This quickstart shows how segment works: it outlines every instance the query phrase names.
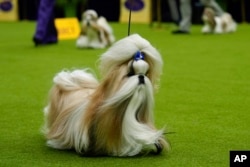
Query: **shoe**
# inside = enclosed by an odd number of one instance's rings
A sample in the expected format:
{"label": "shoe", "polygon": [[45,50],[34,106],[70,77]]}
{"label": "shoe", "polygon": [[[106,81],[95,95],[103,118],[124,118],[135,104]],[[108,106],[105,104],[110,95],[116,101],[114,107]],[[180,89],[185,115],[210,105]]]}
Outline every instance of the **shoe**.
{"label": "shoe", "polygon": [[58,42],[57,39],[50,39],[50,41],[47,41],[45,42],[35,37],[33,37],[33,41],[36,47],[42,45],[52,44],[56,44]]}
{"label": "shoe", "polygon": [[187,31],[181,30],[176,30],[171,32],[173,33],[171,34],[191,34]]}
{"label": "shoe", "polygon": [[36,47],[37,47],[37,46],[42,44],[42,41],[41,40],[34,37],[33,36],[33,41]]}

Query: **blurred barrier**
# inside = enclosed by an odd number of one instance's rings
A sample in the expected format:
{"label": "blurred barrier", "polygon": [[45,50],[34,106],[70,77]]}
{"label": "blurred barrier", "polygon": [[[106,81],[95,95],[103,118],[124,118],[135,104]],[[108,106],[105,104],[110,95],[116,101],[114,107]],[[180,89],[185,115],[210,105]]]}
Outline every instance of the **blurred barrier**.
{"label": "blurred barrier", "polygon": [[77,18],[59,18],[55,19],[55,25],[58,32],[58,39],[60,40],[75,39],[79,36],[80,32],[80,27],[79,22]]}
{"label": "blurred barrier", "polygon": [[227,10],[231,15],[232,13],[233,18],[239,23],[246,22],[250,23],[250,1],[248,0],[228,0],[226,1],[227,3]]}
{"label": "blurred barrier", "polygon": [[18,14],[18,1],[16,0],[0,0],[0,21],[17,21],[19,19]]}

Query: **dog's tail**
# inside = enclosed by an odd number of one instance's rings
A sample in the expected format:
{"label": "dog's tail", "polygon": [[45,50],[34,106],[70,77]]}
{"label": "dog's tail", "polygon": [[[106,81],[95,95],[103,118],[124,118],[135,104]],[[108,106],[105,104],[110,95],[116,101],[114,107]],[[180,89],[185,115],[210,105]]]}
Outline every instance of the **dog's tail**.
{"label": "dog's tail", "polygon": [[81,89],[94,89],[98,86],[98,82],[96,78],[89,72],[88,72],[86,68],[85,70],[76,70],[71,72],[69,71],[63,71],[59,73],[55,76],[53,80],[56,86],[65,91],[71,91]]}
{"label": "dog's tail", "polygon": [[[54,77],[53,82],[54,80],[54,85],[50,91],[49,98],[49,104],[45,107],[44,111],[46,123],[43,129],[43,132],[49,139],[56,138],[62,134],[62,131],[58,130],[59,128],[66,130],[66,128],[64,128],[67,116],[71,114],[71,111],[83,105],[88,101],[86,97],[90,95],[95,89],[99,85],[97,79],[86,69],[84,70],[75,70],[71,72],[69,71],[63,71],[59,73]],[[52,147],[61,148],[58,146],[54,146]]]}

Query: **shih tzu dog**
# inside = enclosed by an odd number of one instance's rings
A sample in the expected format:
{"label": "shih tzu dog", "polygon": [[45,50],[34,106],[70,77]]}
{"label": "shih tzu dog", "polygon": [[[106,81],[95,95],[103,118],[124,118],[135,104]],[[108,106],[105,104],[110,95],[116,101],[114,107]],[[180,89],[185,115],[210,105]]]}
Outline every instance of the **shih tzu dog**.
{"label": "shih tzu dog", "polygon": [[45,124],[44,131],[47,141],[47,145],[53,148],[60,149],[74,149],[78,153],[88,156],[108,155],[109,156],[132,156],[150,153],[159,153],[164,149],[168,149],[169,145],[164,136],[164,129],[157,130],[154,124],[153,110],[154,104],[154,92],[157,90],[162,69],[163,64],[161,56],[159,53],[148,41],[137,34],[133,34],[118,41],[111,46],[99,59],[99,67],[102,79],[100,83],[96,78],[88,69],[69,71],[62,71],[53,78],[54,84],[50,92],[48,105],[44,109],[45,119]]}
{"label": "shih tzu dog", "polygon": [[101,16],[99,18],[95,10],[86,10],[82,15],[81,28],[81,32],[76,42],[76,46],[79,48],[92,48],[96,49],[100,48],[104,48],[110,45],[115,41],[115,37],[114,37],[112,28],[111,27],[108,23],[105,17]]}
{"label": "shih tzu dog", "polygon": [[237,28],[237,24],[236,23],[233,19],[231,15],[229,13],[225,13],[220,16],[216,16],[214,10],[210,8],[206,7],[208,8],[205,8],[203,13],[202,15],[202,19],[204,23],[204,25],[202,29],[202,33],[212,33],[219,34],[226,33],[235,32]]}

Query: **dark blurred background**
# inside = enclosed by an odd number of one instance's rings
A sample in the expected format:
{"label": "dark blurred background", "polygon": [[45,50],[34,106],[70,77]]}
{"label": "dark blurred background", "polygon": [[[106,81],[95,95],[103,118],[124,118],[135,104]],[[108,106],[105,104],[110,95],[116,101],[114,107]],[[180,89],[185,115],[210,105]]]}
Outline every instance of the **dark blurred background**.
{"label": "dark blurred background", "polygon": [[[56,0],[55,13],[56,18],[71,17],[76,17],[79,19],[81,18],[81,14],[84,10],[88,9],[92,9],[96,10],[99,15],[106,17],[108,21],[116,22],[119,21],[120,7],[120,0]],[[216,0],[222,7],[226,11],[232,14],[233,18],[239,23],[244,22],[250,22],[250,0]],[[18,0],[19,8],[19,20],[36,20],[37,16],[37,11],[40,0]],[[152,13],[152,21],[157,20],[155,11],[157,1],[160,3],[161,9],[161,18],[162,22],[172,22],[167,1],[168,0],[152,0],[152,8],[154,9]],[[192,22],[196,24],[202,23],[200,18],[203,10],[203,6],[199,2],[198,0],[192,0],[193,15]]]}

